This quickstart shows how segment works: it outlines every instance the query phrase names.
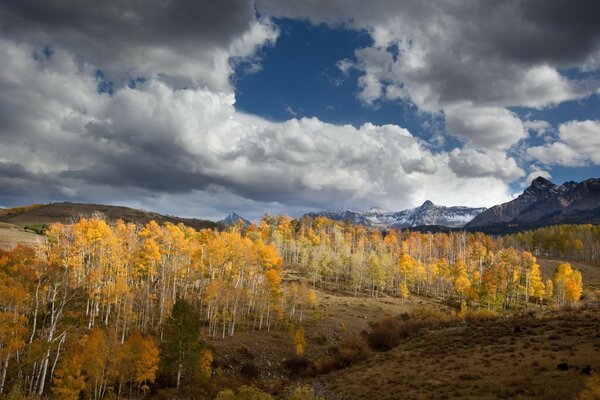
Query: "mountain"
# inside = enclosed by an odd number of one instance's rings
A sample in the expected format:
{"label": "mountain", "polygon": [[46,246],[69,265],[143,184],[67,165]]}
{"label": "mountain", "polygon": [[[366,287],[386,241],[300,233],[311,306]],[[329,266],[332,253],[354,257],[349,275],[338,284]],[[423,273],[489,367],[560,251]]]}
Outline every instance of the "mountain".
{"label": "mountain", "polygon": [[220,223],[227,226],[232,225],[234,225],[240,222],[242,222],[244,226],[248,226],[252,223],[236,213],[232,212],[222,220],[218,222]]}
{"label": "mountain", "polygon": [[469,229],[489,227],[514,226],[512,227],[527,226],[533,227],[563,223],[600,223],[600,179],[594,178],[579,183],[571,181],[558,186],[541,176],[532,181],[531,185],[519,196],[513,200],[490,208],[476,217],[465,226]]}
{"label": "mountain", "polygon": [[361,212],[352,211],[347,209],[342,209],[334,211],[323,211],[306,215],[314,217],[319,216],[340,221],[348,221],[370,227],[389,228],[402,228],[424,226],[439,226],[456,228],[462,227],[471,220],[485,210],[485,208],[472,208],[460,206],[450,207],[436,205],[427,199],[421,206],[414,208],[396,212],[392,211],[386,211],[380,208],[371,208],[369,211]]}
{"label": "mountain", "polygon": [[24,227],[28,225],[41,224],[56,222],[60,222],[65,223],[83,217],[88,217],[96,213],[102,214],[110,220],[121,219],[126,222],[130,222],[140,224],[145,224],[154,219],[159,225],[168,222],[175,224],[183,223],[185,225],[197,229],[211,228],[212,229],[218,229],[221,225],[212,221],[190,218],[185,218],[159,214],[154,212],[118,206],[63,202],[65,203],[39,204],[2,210],[0,214],[0,222],[10,223],[20,227]]}

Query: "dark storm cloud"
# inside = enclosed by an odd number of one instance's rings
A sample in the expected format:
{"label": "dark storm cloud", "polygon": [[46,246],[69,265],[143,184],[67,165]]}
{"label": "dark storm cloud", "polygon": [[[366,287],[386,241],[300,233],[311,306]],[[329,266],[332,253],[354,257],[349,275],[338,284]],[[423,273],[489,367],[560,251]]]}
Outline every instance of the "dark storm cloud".
{"label": "dark storm cloud", "polygon": [[[227,47],[233,38],[247,30],[254,19],[254,8],[249,0],[166,1],[160,0],[108,0],[93,2],[74,0],[20,0],[18,1],[3,1],[0,10],[5,31],[27,35],[39,30],[67,36],[74,33],[94,46],[91,51],[108,52],[121,49],[126,49],[133,45],[160,44],[182,46],[200,47],[206,44]],[[106,44],[113,45],[107,49]]]}
{"label": "dark storm cloud", "polygon": [[248,0],[198,1],[124,0],[91,1],[65,0],[20,0],[0,2],[0,31],[5,37],[36,44],[40,50],[36,52],[50,58],[55,48],[68,49],[82,65],[90,64],[101,70],[107,82],[114,81],[118,86],[138,77],[161,76],[177,86],[204,85],[220,90],[228,90],[229,57],[244,57],[250,55],[256,46],[262,44],[265,36],[273,39],[276,34],[268,24],[257,24],[253,3]]}

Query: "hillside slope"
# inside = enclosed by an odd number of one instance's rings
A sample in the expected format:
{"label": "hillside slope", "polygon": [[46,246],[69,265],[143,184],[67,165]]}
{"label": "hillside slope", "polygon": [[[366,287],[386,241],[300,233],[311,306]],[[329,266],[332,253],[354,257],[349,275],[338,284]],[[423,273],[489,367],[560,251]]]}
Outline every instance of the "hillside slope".
{"label": "hillside slope", "polygon": [[69,221],[76,220],[81,217],[91,216],[95,213],[100,213],[106,216],[110,220],[114,220],[121,219],[126,222],[130,222],[140,224],[145,224],[152,220],[160,224],[168,222],[176,224],[181,223],[195,229],[219,229],[221,225],[212,221],[163,215],[158,213],[126,207],[95,204],[89,204],[64,202],[65,203],[53,203],[32,208],[18,208],[14,213],[9,209],[4,211],[3,215],[0,216],[0,222],[6,222],[20,227],[24,227],[28,225],[58,222],[64,223]]}

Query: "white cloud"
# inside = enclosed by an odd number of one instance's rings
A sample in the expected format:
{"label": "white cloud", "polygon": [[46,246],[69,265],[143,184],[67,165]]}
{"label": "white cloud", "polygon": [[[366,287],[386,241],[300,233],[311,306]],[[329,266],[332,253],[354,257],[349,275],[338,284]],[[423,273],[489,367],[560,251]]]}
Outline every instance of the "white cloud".
{"label": "white cloud", "polygon": [[449,167],[456,175],[466,177],[499,177],[508,181],[513,181],[518,178],[522,177],[525,173],[517,164],[515,160],[506,156],[505,152],[482,152],[472,149],[467,148],[462,150],[457,148],[449,153]]}
{"label": "white cloud", "polygon": [[532,147],[527,150],[528,155],[546,165],[579,166],[583,166],[591,164],[600,165],[600,120],[587,120],[583,121],[570,121],[560,125],[558,129],[558,140],[545,146],[538,146]]}
{"label": "white cloud", "polygon": [[550,123],[546,121],[540,120],[528,120],[523,122],[524,127],[529,130],[535,132],[536,136],[540,137],[544,135],[546,133],[552,130],[552,127]]}
{"label": "white cloud", "polygon": [[541,169],[537,166],[535,166],[532,171],[528,174],[523,185],[524,188],[530,186],[531,182],[535,179],[539,177],[542,177],[546,179],[551,180],[552,176],[551,173],[545,170]]}
{"label": "white cloud", "polygon": [[527,132],[522,122],[518,116],[504,108],[475,106],[469,103],[457,105],[445,108],[446,120],[446,128],[449,133],[465,139],[474,147],[486,149],[505,149],[509,148],[520,140],[527,137]]}

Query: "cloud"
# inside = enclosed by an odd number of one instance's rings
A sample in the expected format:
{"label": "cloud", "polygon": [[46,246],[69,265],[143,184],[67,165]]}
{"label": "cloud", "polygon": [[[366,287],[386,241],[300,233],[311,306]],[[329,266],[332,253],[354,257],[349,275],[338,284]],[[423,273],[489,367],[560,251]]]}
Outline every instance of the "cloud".
{"label": "cloud", "polygon": [[457,176],[466,177],[498,177],[508,181],[512,181],[525,175],[525,172],[519,167],[514,159],[507,157],[505,153],[501,152],[494,152],[486,153],[467,148],[461,150],[456,148],[449,153],[449,167]]}
{"label": "cloud", "polygon": [[475,106],[469,103],[447,107],[445,110],[446,122],[446,128],[448,132],[466,140],[475,147],[487,149],[505,149],[509,148],[520,140],[527,137],[527,132],[522,122],[518,116],[504,108]]}
{"label": "cloud", "polygon": [[540,146],[530,147],[527,151],[528,155],[546,165],[575,166],[600,165],[600,120],[587,120],[583,121],[570,121],[560,125],[558,129],[558,140],[544,146]]}
{"label": "cloud", "polygon": [[254,55],[259,47],[276,39],[279,31],[266,19],[256,19],[256,13],[252,2],[245,0],[227,0],[216,2],[192,2],[172,1],[126,2],[110,0],[94,4],[72,0],[52,0],[41,2],[33,0],[24,0],[16,2],[3,2],[0,8],[0,31],[5,38],[32,44],[40,48],[46,46],[62,48],[74,55],[74,61],[80,65],[90,64],[103,71],[108,79],[124,85],[129,79],[141,76],[148,78],[160,78],[177,87],[204,86],[220,91],[231,91],[229,80],[235,58],[245,58]]}
{"label": "cloud", "polygon": [[523,185],[524,188],[529,186],[533,180],[539,177],[542,177],[546,179],[551,180],[552,176],[551,173],[545,170],[541,169],[537,166],[535,166],[533,170],[528,174]]}
{"label": "cloud", "polygon": [[552,127],[550,123],[546,121],[540,120],[529,120],[523,122],[524,127],[529,130],[535,132],[536,136],[540,137],[544,135],[546,133],[552,130]]}

